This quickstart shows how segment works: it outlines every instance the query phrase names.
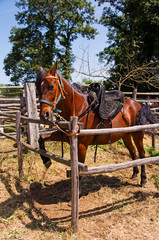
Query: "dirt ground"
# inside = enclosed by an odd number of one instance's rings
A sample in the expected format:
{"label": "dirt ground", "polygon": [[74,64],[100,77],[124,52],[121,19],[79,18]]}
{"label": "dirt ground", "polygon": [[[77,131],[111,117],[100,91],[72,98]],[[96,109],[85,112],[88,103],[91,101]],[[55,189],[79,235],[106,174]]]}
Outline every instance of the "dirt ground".
{"label": "dirt ground", "polygon": [[[159,175],[159,164],[150,164],[146,166],[147,182],[144,187],[140,187],[140,177],[137,179],[131,179],[132,169],[128,169],[107,174],[103,174],[84,177],[82,180],[82,195],[79,201],[79,232],[75,234],[72,231],[71,224],[70,179],[66,178],[66,171],[68,168],[53,161],[53,163],[48,171],[45,181],[40,181],[44,170],[44,167],[38,155],[30,152],[23,154],[24,162],[24,177],[20,180],[18,176],[17,157],[17,153],[0,153],[0,240],[10,239],[27,240],[44,240],[48,239],[75,240],[140,240],[155,240],[159,239],[159,192],[154,183],[154,179],[151,178],[152,175]],[[90,147],[87,153],[86,165],[91,166],[96,166],[122,162],[130,160],[128,152],[121,142],[110,145],[98,147],[97,163],[93,163],[94,147]],[[0,151],[7,149],[12,149],[14,144],[12,140],[1,140]],[[60,153],[60,144],[47,143],[47,150]],[[151,144],[151,138],[147,136],[144,138],[145,149],[148,149]],[[65,157],[69,157],[69,146],[65,144]],[[159,151],[159,138],[157,138],[155,149]],[[149,156],[147,150],[145,156]]]}

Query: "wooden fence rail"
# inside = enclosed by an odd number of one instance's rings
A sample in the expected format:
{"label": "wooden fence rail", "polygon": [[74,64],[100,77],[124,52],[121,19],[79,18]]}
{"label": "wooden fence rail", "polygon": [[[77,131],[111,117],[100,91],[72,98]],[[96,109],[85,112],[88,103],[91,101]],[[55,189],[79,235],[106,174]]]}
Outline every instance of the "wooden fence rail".
{"label": "wooden fence rail", "polygon": [[127,162],[115,164],[111,164],[103,166],[94,167],[90,167],[86,170],[80,170],[80,173],[79,173],[81,176],[88,175],[103,173],[113,172],[116,171],[125,169],[134,167],[151,163],[159,162],[159,156],[155,157],[153,157],[141,159],[139,159]]}
{"label": "wooden fence rail", "polygon": [[90,129],[84,129],[80,130],[79,136],[80,135],[99,135],[104,134],[119,133],[134,132],[143,130],[159,128],[159,123],[155,124],[143,125],[128,127],[120,128],[112,128]]}

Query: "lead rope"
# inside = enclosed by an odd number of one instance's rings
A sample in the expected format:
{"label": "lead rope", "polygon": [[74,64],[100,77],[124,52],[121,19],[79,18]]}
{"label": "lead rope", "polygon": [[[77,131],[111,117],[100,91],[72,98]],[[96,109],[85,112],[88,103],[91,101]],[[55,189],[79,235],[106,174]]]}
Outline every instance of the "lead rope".
{"label": "lead rope", "polygon": [[58,130],[62,132],[68,136],[74,136],[78,133],[79,127],[78,125],[77,127],[77,131],[74,133],[68,133],[62,129],[56,124],[55,125],[55,126]]}

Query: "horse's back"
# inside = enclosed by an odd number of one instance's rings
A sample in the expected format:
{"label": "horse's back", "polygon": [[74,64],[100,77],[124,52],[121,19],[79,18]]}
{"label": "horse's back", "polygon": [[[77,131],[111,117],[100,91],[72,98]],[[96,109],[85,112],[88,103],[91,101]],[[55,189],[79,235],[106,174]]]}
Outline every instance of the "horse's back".
{"label": "horse's back", "polygon": [[137,118],[138,113],[142,106],[133,99],[129,98],[125,98],[124,104],[122,109],[120,113],[115,117],[113,121],[113,127],[121,127],[134,126],[136,124]]}

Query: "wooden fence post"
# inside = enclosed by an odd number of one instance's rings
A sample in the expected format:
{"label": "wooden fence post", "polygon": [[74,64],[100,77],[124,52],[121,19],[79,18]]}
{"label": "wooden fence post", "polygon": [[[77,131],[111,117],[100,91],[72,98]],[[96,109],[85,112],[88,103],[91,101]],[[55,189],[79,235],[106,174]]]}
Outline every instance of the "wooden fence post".
{"label": "wooden fence post", "polygon": [[[36,100],[36,98],[35,83],[27,82],[24,87],[25,87],[25,91],[26,105],[28,116],[28,117],[33,118],[37,118],[38,116]],[[28,139],[31,146],[35,147],[39,147],[38,141],[39,137],[39,128],[38,124],[32,123],[28,123]]]}
{"label": "wooden fence post", "polygon": [[155,150],[156,145],[155,142],[156,142],[155,139],[155,134],[152,133],[152,146]]}
{"label": "wooden fence post", "polygon": [[132,98],[136,100],[137,98],[137,89],[136,87],[133,91]]}
{"label": "wooden fence post", "polygon": [[[78,231],[78,218],[79,212],[78,214],[79,204],[79,180],[78,161],[78,147],[77,143],[78,139],[77,140],[77,135],[70,137],[70,145],[71,163],[71,191],[72,189],[71,198],[72,211],[71,214],[72,217],[71,222],[71,226],[73,227],[73,231],[76,232]],[[71,128],[71,132],[74,133],[76,132],[77,128],[77,123],[78,117],[72,117],[70,118]]]}
{"label": "wooden fence post", "polygon": [[20,111],[16,113],[16,129],[17,139],[17,143],[18,159],[18,165],[19,177],[22,177],[23,175],[23,163],[22,154],[22,150],[21,135],[21,115]]}

